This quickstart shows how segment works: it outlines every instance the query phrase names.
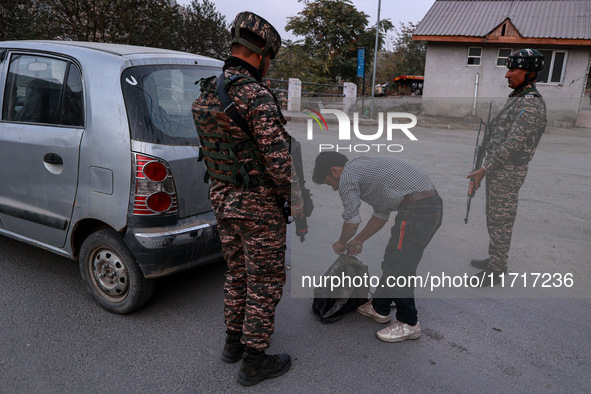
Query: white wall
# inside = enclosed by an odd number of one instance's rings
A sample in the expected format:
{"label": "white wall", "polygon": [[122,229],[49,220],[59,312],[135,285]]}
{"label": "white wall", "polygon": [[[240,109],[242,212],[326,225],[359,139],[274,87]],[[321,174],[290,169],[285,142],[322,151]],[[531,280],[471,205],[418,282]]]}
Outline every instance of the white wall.
{"label": "white wall", "polygon": [[[476,101],[476,116],[484,117],[488,111],[488,103],[493,102],[493,113],[503,105],[511,91],[504,77],[507,70],[504,66],[496,66],[499,48],[508,48],[508,45],[493,45],[461,44],[428,42],[427,50],[422,110],[425,114],[456,117],[473,115],[476,75],[478,74],[479,83]],[[538,84],[538,89],[545,99],[547,104],[549,120],[557,125],[565,125],[574,124],[581,101],[586,80],[585,78],[591,52],[590,47],[569,47],[563,85],[549,84]],[[472,46],[483,47],[481,64],[476,66],[467,65],[468,48]],[[537,49],[565,49],[555,46],[536,46]],[[520,47],[512,47],[513,51],[522,48]]]}

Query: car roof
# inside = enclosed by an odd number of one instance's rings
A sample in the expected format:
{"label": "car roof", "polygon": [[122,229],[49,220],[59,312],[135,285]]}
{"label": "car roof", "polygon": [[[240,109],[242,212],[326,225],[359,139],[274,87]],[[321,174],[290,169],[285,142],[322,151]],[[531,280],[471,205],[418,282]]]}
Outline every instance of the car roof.
{"label": "car roof", "polygon": [[199,55],[166,49],[120,44],[94,42],[74,41],[52,40],[14,40],[12,41],[0,41],[0,48],[13,49],[37,50],[47,52],[54,52],[72,55],[83,52],[89,51],[123,57],[135,63],[134,60],[153,57],[164,58],[168,57],[170,58],[177,57],[193,59],[202,65],[219,66],[224,63],[219,60]]}

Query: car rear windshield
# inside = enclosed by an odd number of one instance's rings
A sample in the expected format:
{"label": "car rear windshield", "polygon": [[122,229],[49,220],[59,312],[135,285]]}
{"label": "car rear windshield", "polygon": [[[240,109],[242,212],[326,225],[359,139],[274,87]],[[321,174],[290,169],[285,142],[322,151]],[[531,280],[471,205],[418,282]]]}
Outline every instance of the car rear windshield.
{"label": "car rear windshield", "polygon": [[218,75],[222,69],[211,67],[184,65],[163,65],[159,66],[139,66],[126,69],[122,74],[121,81],[132,139],[152,143],[168,145],[200,145],[192,116],[191,108],[194,101],[200,93],[198,81],[202,78]]}

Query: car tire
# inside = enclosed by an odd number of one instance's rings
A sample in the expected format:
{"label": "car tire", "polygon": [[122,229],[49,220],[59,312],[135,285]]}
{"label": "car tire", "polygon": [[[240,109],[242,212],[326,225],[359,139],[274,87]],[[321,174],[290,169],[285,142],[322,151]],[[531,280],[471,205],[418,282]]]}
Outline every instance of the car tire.
{"label": "car tire", "polygon": [[148,302],[154,292],[154,281],[145,279],[142,272],[133,255],[122,239],[121,235],[112,229],[104,229],[91,234],[83,243],[80,251],[79,262],[80,271],[89,291],[101,305],[104,309],[117,314],[125,314],[137,310]]}

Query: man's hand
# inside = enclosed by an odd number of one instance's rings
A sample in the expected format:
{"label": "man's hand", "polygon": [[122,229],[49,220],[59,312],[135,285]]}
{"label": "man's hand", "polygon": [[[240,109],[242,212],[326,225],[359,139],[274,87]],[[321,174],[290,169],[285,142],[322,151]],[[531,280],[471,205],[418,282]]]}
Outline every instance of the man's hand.
{"label": "man's hand", "polygon": [[345,254],[346,251],[347,253],[347,243],[339,241],[338,241],[333,244],[333,249],[337,254],[341,255]]}
{"label": "man's hand", "polygon": [[480,187],[481,182],[485,175],[486,171],[485,167],[483,167],[467,175],[467,179],[471,179],[469,186],[468,194],[471,195]]}
{"label": "man's hand", "polygon": [[340,236],[338,241],[333,244],[333,249],[336,253],[340,255],[344,254],[347,250],[348,242],[355,234],[359,225],[355,223],[350,223],[344,222],[342,228]]}
{"label": "man's hand", "polygon": [[355,240],[354,238],[351,242],[349,242],[347,246],[348,254],[355,256],[359,255],[362,252],[363,248],[363,243]]}

